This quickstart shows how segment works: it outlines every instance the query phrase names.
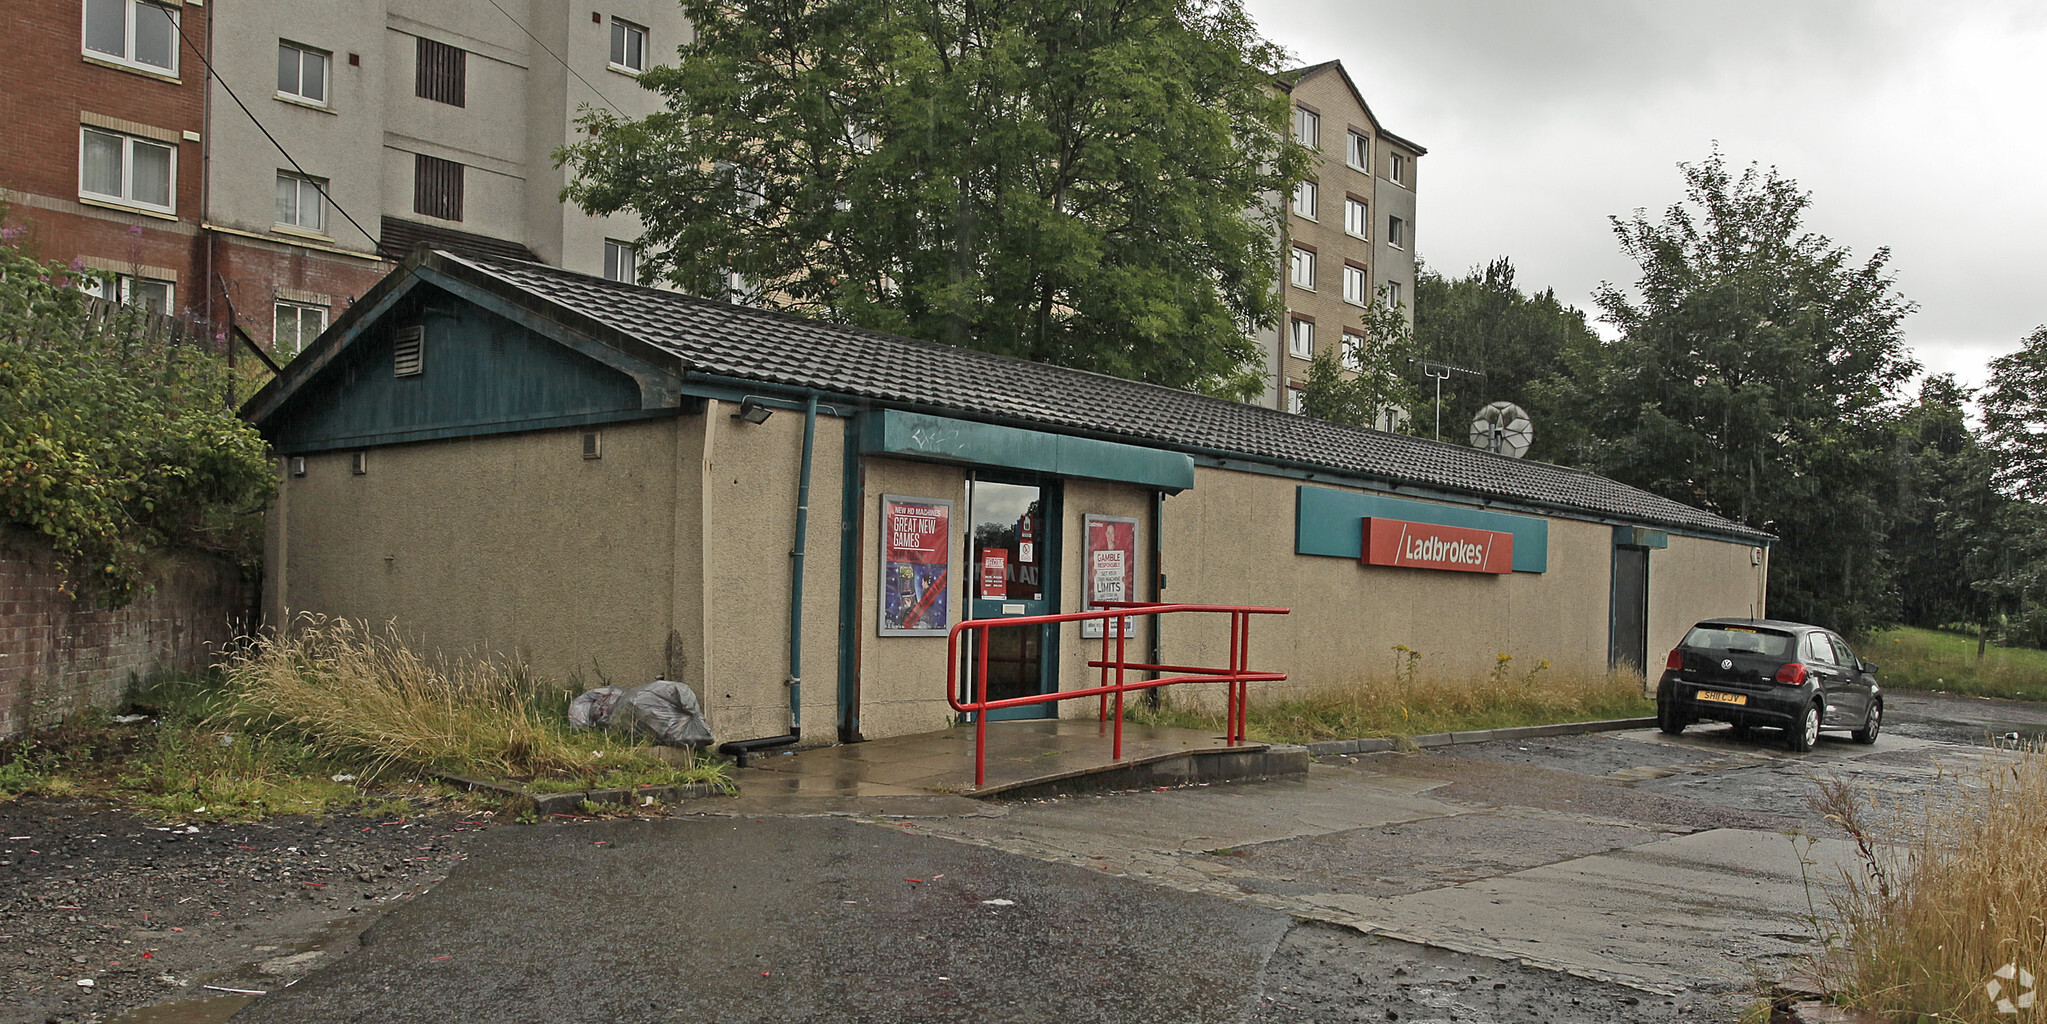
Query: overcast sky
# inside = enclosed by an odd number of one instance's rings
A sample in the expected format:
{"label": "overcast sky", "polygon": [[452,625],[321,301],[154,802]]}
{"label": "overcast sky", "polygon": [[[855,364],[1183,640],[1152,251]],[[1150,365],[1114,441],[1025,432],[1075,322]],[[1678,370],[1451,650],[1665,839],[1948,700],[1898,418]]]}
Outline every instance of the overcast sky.
{"label": "overcast sky", "polygon": [[2042,252],[2047,226],[2047,4],[1968,0],[1932,5],[1884,0],[1722,0],[1713,4],[1605,0],[1246,0],[1262,31],[1307,64],[1340,58],[1384,127],[1429,149],[1418,169],[1417,249],[1431,267],[1457,275],[1500,254],[1512,258],[1524,291],[1553,286],[1562,300],[1588,311],[1598,282],[1633,283],[1635,266],[1618,252],[1608,217],[1647,207],[1654,215],[1683,195],[1676,163],[1703,161],[1717,142],[1732,167],[1773,166],[1814,196],[1805,224],[1862,258],[1887,245],[1898,289],[1920,308],[1905,324],[1906,342],[1928,368],[1980,386],[1988,359],[2011,350],[2047,318]]}

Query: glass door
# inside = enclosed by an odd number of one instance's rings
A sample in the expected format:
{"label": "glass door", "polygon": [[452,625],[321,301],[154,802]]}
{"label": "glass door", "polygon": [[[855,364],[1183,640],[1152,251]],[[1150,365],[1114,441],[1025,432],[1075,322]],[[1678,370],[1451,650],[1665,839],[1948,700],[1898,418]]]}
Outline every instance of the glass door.
{"label": "glass door", "polygon": [[[981,479],[978,475],[969,482],[970,615],[982,619],[1050,614],[1057,611],[1058,497],[1056,484]],[[1055,663],[1056,627],[1048,626],[991,629],[987,634],[987,696],[992,700],[1047,692],[1056,685]],[[992,711],[989,720],[1056,717],[1056,705],[1049,703]],[[978,652],[969,647],[966,656],[970,661],[961,676],[977,687]]]}

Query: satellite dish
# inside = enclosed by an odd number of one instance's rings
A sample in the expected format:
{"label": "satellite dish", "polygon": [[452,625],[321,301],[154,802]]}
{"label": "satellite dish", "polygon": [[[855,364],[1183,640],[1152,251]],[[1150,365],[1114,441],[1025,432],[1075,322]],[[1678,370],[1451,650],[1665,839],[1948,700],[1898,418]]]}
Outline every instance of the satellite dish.
{"label": "satellite dish", "polygon": [[1527,412],[1511,402],[1497,401],[1484,406],[1477,414],[1472,424],[1470,438],[1471,446],[1513,458],[1520,458],[1527,453],[1534,436],[1532,422]]}

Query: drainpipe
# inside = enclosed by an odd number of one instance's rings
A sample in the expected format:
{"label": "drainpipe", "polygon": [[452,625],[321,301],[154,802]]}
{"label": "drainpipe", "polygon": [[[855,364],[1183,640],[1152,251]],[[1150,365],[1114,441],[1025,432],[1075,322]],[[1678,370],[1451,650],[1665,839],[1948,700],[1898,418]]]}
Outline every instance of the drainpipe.
{"label": "drainpipe", "polygon": [[788,687],[789,695],[789,732],[784,735],[729,742],[719,745],[720,752],[733,756],[740,767],[746,767],[748,755],[758,750],[795,744],[801,737],[801,713],[802,637],[805,559],[807,540],[808,513],[818,402],[813,392],[807,397],[796,515],[795,540],[792,552],[792,579],[789,615]]}

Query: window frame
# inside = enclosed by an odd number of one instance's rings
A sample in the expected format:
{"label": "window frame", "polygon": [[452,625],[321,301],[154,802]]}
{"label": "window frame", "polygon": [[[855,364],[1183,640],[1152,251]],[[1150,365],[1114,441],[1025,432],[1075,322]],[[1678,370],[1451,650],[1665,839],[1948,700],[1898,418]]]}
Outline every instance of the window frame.
{"label": "window frame", "polygon": [[1311,291],[1315,290],[1317,271],[1316,262],[1317,254],[1314,249],[1296,244],[1291,247],[1291,259],[1289,273],[1289,284]]}
{"label": "window frame", "polygon": [[[281,76],[285,50],[295,51],[298,56],[298,86],[296,90],[287,90],[280,86],[274,94],[275,98],[289,102],[332,109],[332,76],[333,52],[280,38],[278,42],[280,71]],[[304,69],[307,56],[317,56],[320,60],[320,81],[321,97],[316,98],[304,92]]]}
{"label": "window frame", "polygon": [[1405,229],[1405,222],[1403,218],[1389,215],[1389,223],[1387,235],[1387,243],[1389,247],[1403,250],[1407,248],[1407,233]]}
{"label": "window frame", "polygon": [[1371,169],[1371,136],[1351,129],[1348,133],[1349,139],[1346,154],[1346,165],[1352,169],[1369,173]]}
{"label": "window frame", "polygon": [[1405,185],[1407,176],[1406,171],[1406,164],[1407,160],[1406,155],[1396,152],[1389,155],[1389,179],[1397,184]]}
{"label": "window frame", "polygon": [[1345,233],[1353,237],[1369,241],[1370,209],[1370,202],[1354,195],[1347,195],[1345,199]]}
{"label": "window frame", "polygon": [[1317,215],[1319,200],[1319,187],[1314,179],[1304,179],[1296,185],[1292,203],[1292,212],[1296,215],[1312,221],[1317,220]]}
{"label": "window frame", "polygon": [[[135,293],[141,284],[158,285],[163,287],[164,301],[163,309],[156,311],[164,315],[173,315],[175,311],[176,281],[117,272],[111,278],[92,282],[94,287],[80,289],[100,300],[123,305],[135,305]],[[111,288],[112,294],[107,293]]]}
{"label": "window frame", "polygon": [[[90,30],[90,12],[94,0],[85,0],[81,5],[81,53],[88,58],[151,74],[178,77],[182,32],[182,11],[170,6],[143,0],[100,0],[100,2],[121,3],[123,7],[123,52],[118,54],[91,48],[87,43]],[[139,9],[144,7],[152,8],[169,18],[172,29],[169,40],[170,58],[168,66],[155,64],[135,58]]]}
{"label": "window frame", "polygon": [[1319,131],[1321,118],[1319,112],[1311,108],[1296,104],[1295,109],[1294,138],[1297,143],[1306,147],[1319,150]]}
{"label": "window frame", "polygon": [[1342,347],[1339,357],[1344,370],[1363,373],[1365,353],[1370,346],[1370,339],[1361,333],[1345,329],[1342,333]]}
{"label": "window frame", "polygon": [[1286,385],[1287,399],[1287,413],[1295,415],[1305,415],[1305,388],[1290,382]]}
{"label": "window frame", "polygon": [[280,216],[275,222],[275,226],[298,232],[310,233],[326,237],[326,233],[329,180],[316,178],[280,168],[277,172],[277,179],[280,184],[287,181],[293,182],[297,190],[293,201],[302,214],[305,205],[304,198],[305,188],[310,185],[317,199],[318,224],[308,225],[301,220],[287,220]]}
{"label": "window frame", "polygon": [[[279,298],[274,300],[272,346],[273,351],[281,355],[294,356],[304,351],[311,341],[315,340],[331,321],[331,309],[327,306]],[[283,347],[276,331],[279,316],[287,309],[293,310],[299,322],[295,324],[296,346],[287,353]],[[306,313],[317,313],[319,324],[311,337],[305,337],[302,316]]]}
{"label": "window frame", "polygon": [[1316,328],[1316,321],[1312,318],[1297,314],[1290,314],[1288,328],[1288,353],[1291,357],[1307,360],[1313,360]]}
{"label": "window frame", "polygon": [[1403,302],[1401,281],[1387,281],[1383,287],[1388,308],[1397,309],[1401,308]]}
{"label": "window frame", "polygon": [[[611,46],[607,67],[629,74],[636,75],[646,70],[650,32],[649,27],[613,16],[609,19],[611,30]],[[620,58],[630,55],[630,43],[637,32],[639,47],[639,62],[637,66],[626,62]]]}
{"label": "window frame", "polygon": [[1370,295],[1369,274],[1367,268],[1347,261],[1343,267],[1343,283],[1342,298],[1347,303],[1363,307],[1369,305]]}
{"label": "window frame", "polygon": [[[81,125],[79,137],[79,196],[83,199],[176,217],[178,145],[91,125]],[[86,138],[90,133],[121,140],[121,194],[110,194],[88,190],[86,179],[85,152]],[[168,204],[159,205],[134,198],[134,153],[137,143],[162,149],[168,153],[165,188]]]}
{"label": "window frame", "polygon": [[[631,284],[638,284],[637,268],[639,256],[638,244],[607,238],[604,241],[604,260],[603,277],[608,280]],[[626,259],[620,260],[621,253]]]}

